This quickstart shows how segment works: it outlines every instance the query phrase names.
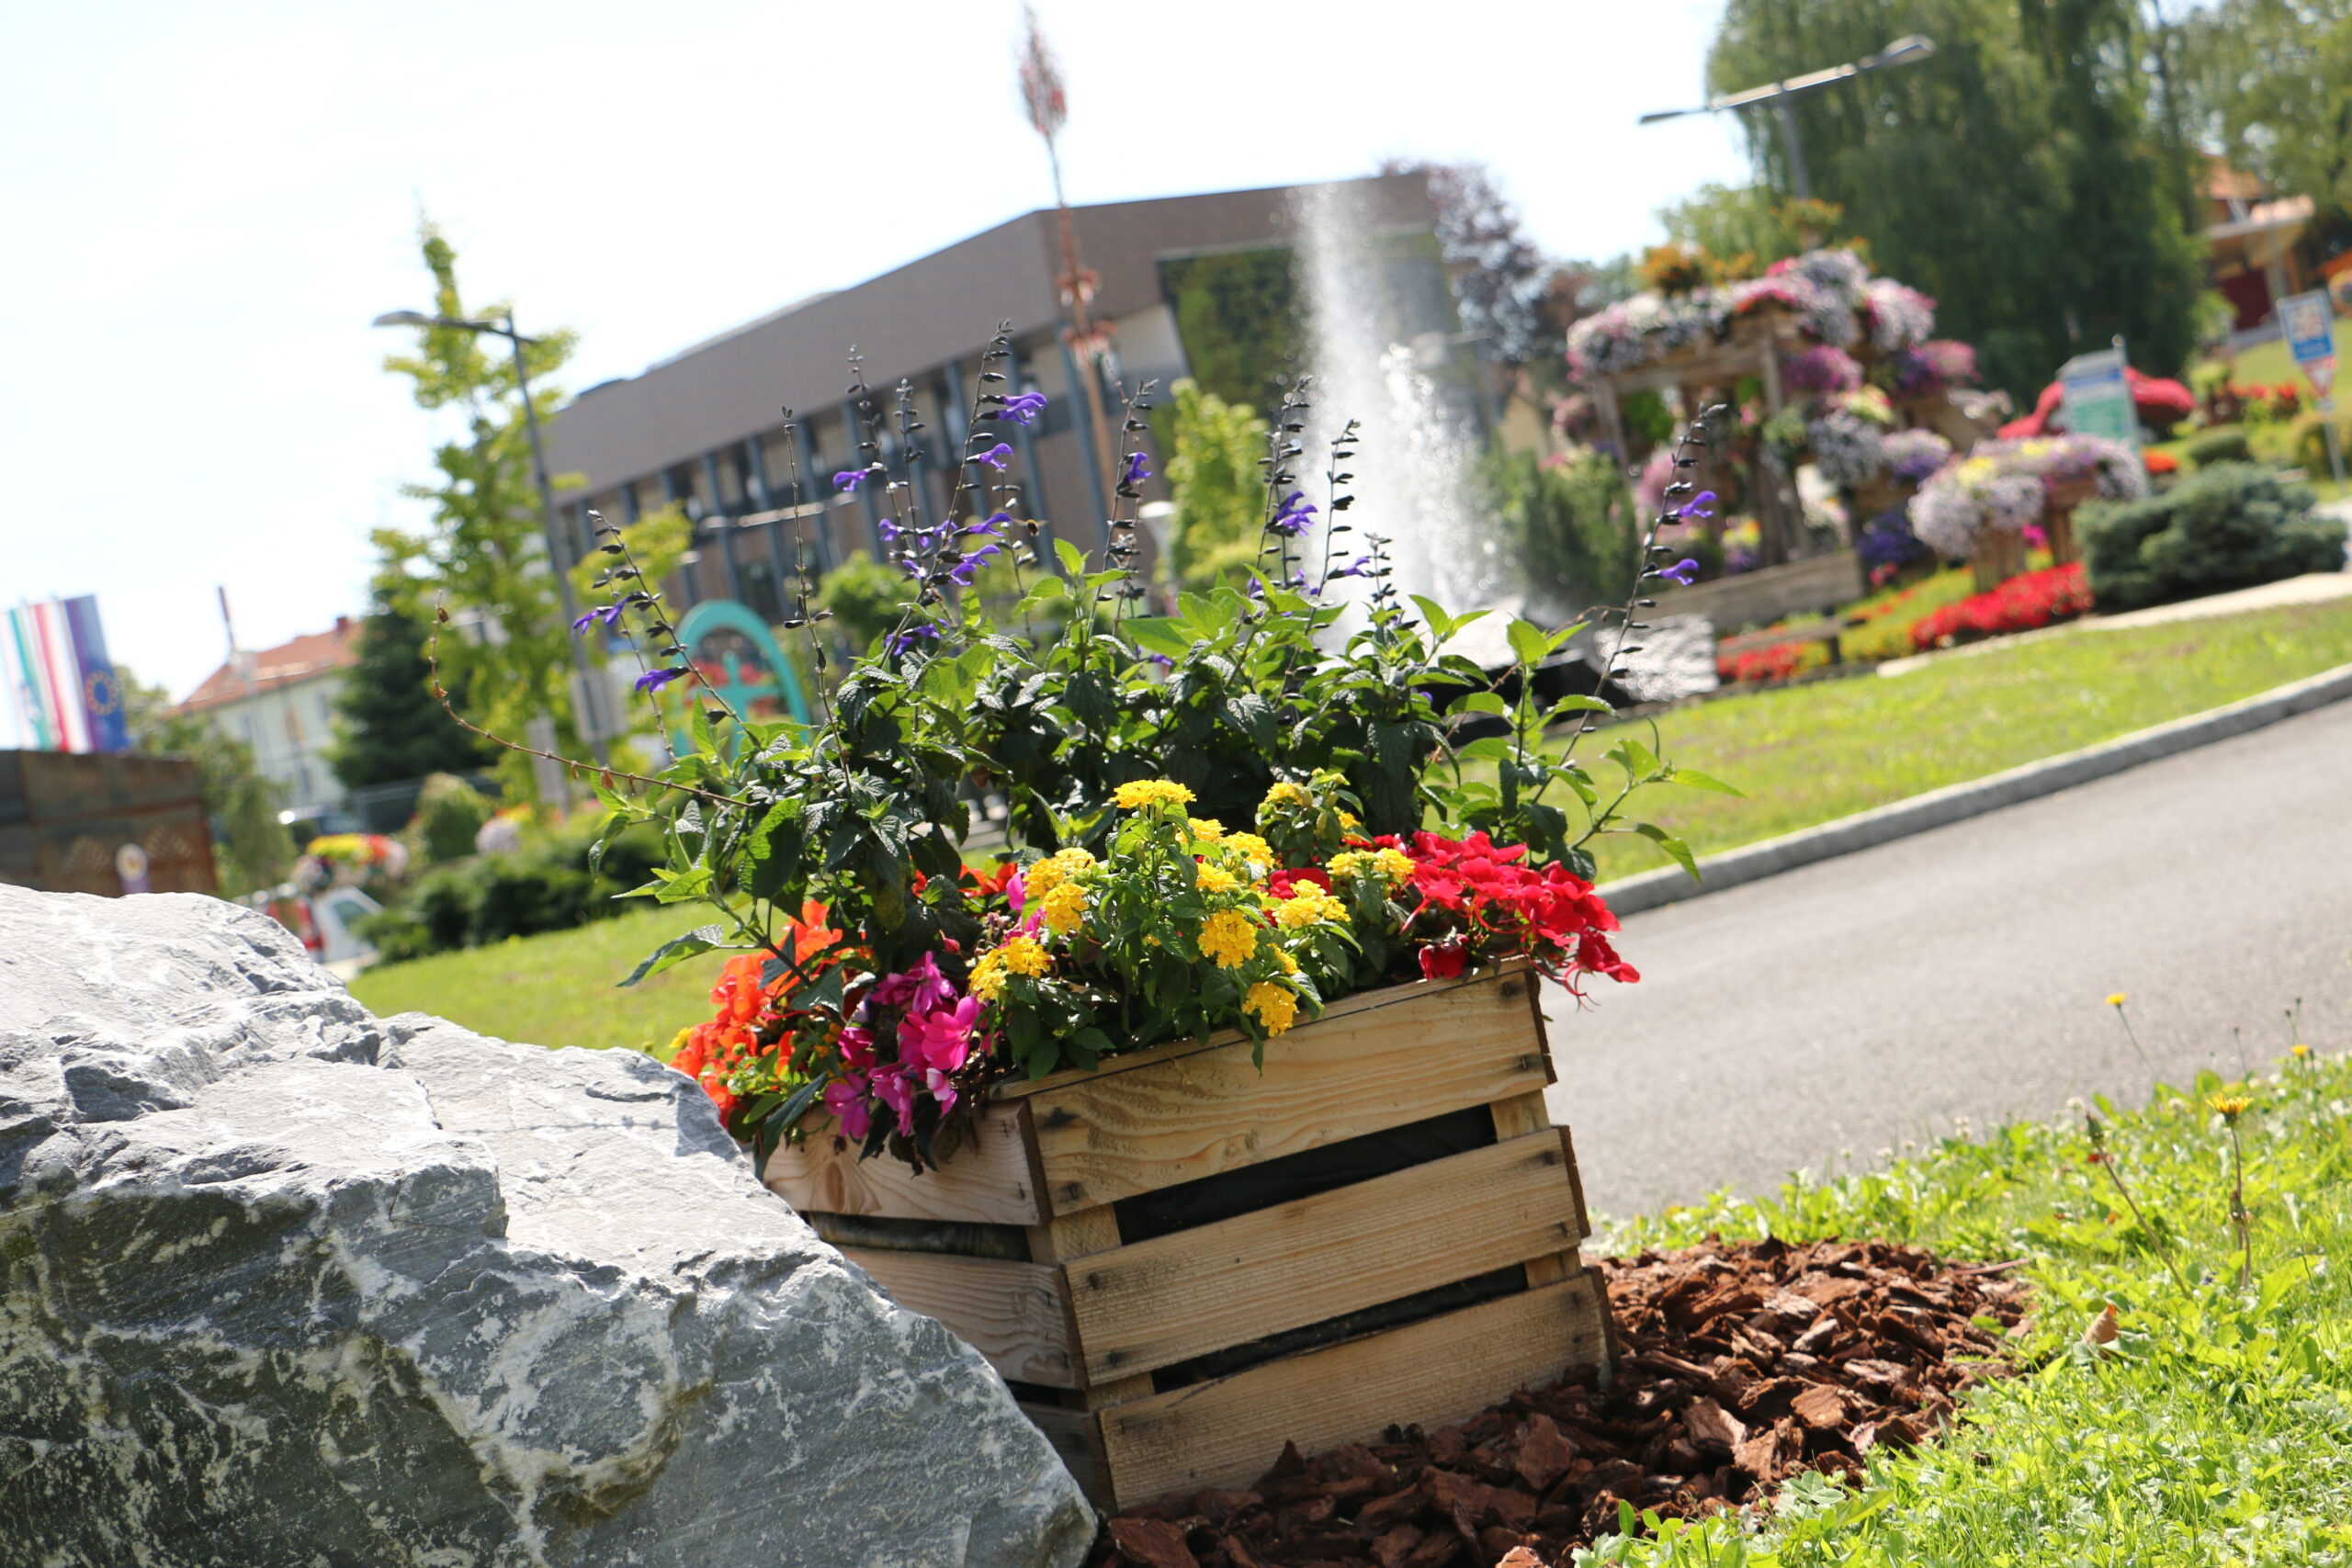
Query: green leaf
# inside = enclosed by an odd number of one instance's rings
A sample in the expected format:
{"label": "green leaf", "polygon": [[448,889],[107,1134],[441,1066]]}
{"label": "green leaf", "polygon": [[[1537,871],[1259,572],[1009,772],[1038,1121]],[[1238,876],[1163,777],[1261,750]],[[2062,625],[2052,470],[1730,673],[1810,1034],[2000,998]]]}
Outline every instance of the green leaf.
{"label": "green leaf", "polygon": [[1507,636],[1515,656],[1522,666],[1532,666],[1541,662],[1551,651],[1550,640],[1540,627],[1524,620],[1513,619],[1507,629]]}
{"label": "green leaf", "polygon": [[1613,705],[1595,695],[1571,694],[1554,702],[1546,711],[1544,722],[1547,726],[1563,714],[1574,712],[1614,713]]}
{"label": "green leaf", "polygon": [[1491,691],[1473,693],[1457,705],[1459,711],[1490,714],[1498,716],[1507,716],[1510,709],[1499,694]]}
{"label": "green leaf", "polygon": [[1677,767],[1670,770],[1666,781],[1735,796],[1745,797],[1743,791],[1711,775],[1696,770]]}
{"label": "green leaf", "polygon": [[1085,551],[1068,540],[1057,538],[1054,542],[1054,547],[1066,577],[1081,580],[1086,575],[1087,557]]}
{"label": "green leaf", "polygon": [[706,897],[713,886],[714,874],[709,866],[698,865],[668,880],[654,896],[658,903],[668,904],[691,901]]}
{"label": "green leaf", "polygon": [[1692,852],[1687,842],[1672,835],[1655,824],[1644,823],[1635,825],[1634,831],[1650,840],[1671,857],[1695,881],[1702,881]]}
{"label": "green leaf", "polygon": [[616,988],[628,987],[679,963],[719,946],[726,933],[720,925],[713,923],[702,926],[663,943],[643,960]]}
{"label": "green leaf", "polygon": [[1488,612],[1480,611],[1460,617],[1451,615],[1431,599],[1416,594],[1409,596],[1420,614],[1434,641],[1442,643],[1451,637],[1459,627]]}
{"label": "green leaf", "polygon": [[1170,658],[1181,658],[1191,650],[1195,636],[1182,624],[1170,617],[1140,617],[1125,622],[1119,628],[1130,643],[1142,652],[1158,653]]}

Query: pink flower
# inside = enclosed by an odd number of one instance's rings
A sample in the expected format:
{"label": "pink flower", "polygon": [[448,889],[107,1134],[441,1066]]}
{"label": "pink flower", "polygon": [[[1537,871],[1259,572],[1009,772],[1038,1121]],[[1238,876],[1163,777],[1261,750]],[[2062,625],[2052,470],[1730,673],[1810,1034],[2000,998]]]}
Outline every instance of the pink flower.
{"label": "pink flower", "polygon": [[872,1032],[865,1027],[853,1025],[842,1028],[838,1037],[845,1066],[862,1072],[874,1065]]}
{"label": "pink flower", "polygon": [[954,997],[953,987],[938,969],[933,954],[926,953],[911,969],[885,976],[875,987],[869,1000],[881,1006],[905,1009],[909,1012],[928,1012],[949,1002]]}
{"label": "pink flower", "polygon": [[1005,892],[1010,908],[1014,914],[1022,913],[1025,901],[1025,874],[1016,873],[1005,885]]}
{"label": "pink flower", "polygon": [[952,1073],[962,1066],[969,1055],[971,1029],[982,1008],[978,998],[967,998],[949,1009],[918,1013],[910,1010],[900,1021],[899,1038],[900,1058],[910,1066],[935,1073]]}
{"label": "pink flower", "polygon": [[914,1129],[913,1112],[914,1089],[912,1081],[902,1068],[877,1072],[872,1081],[874,1092],[893,1110],[898,1117],[899,1133],[911,1136]]}
{"label": "pink flower", "polygon": [[870,1134],[871,1106],[866,1097],[867,1080],[864,1074],[853,1072],[826,1087],[822,1097],[827,1110],[834,1116],[842,1135],[853,1142],[861,1142]]}

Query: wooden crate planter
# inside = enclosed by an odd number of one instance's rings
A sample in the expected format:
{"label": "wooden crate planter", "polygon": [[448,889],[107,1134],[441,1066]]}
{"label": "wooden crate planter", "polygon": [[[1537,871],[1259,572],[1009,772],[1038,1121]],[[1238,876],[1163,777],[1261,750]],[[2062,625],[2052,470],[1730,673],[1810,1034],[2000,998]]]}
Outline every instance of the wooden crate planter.
{"label": "wooden crate planter", "polygon": [[1460,981],[1415,984],[1351,997],[1268,1045],[1261,1074],[1238,1036],[1182,1042],[1110,1060],[1101,1071],[1000,1086],[971,1139],[941,1169],[917,1177],[888,1158],[860,1162],[821,1134],[770,1158],[765,1179],[907,1307],[940,1319],[991,1359],[1100,1505],[1114,1508],[1175,1490],[1249,1483],[1293,1439],[1307,1450],[1376,1437],[1390,1423],[1449,1424],[1577,1364],[1607,1365],[1605,1295],[1577,1250],[1589,1229],[1567,1130],[1550,1125],[1542,1097],[1552,1077],[1535,976],[1513,966]]}

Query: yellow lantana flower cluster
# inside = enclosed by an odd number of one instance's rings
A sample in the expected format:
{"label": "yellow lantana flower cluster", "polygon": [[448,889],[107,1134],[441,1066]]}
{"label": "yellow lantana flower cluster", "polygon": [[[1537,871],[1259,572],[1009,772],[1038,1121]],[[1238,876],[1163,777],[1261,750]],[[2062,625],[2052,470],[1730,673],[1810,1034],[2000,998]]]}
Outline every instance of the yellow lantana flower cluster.
{"label": "yellow lantana flower cluster", "polygon": [[1291,781],[1278,781],[1271,786],[1261,804],[1261,813],[1266,807],[1311,807],[1314,804],[1314,797],[1305,786]]}
{"label": "yellow lantana flower cluster", "polygon": [[1204,863],[1198,867],[1195,883],[1202,892],[1214,894],[1232,891],[1240,886],[1239,879],[1231,872],[1218,865]]}
{"label": "yellow lantana flower cluster", "polygon": [[1088,899],[1088,890],[1075,882],[1064,881],[1046,895],[1040,905],[1040,913],[1047,928],[1057,935],[1069,935],[1082,928]]}
{"label": "yellow lantana flower cluster", "polygon": [[1133,781],[1117,786],[1114,794],[1114,804],[1122,809],[1134,810],[1156,805],[1183,806],[1192,803],[1196,797],[1189,788],[1165,779]]}
{"label": "yellow lantana flower cluster", "polygon": [[1225,836],[1221,841],[1262,870],[1272,869],[1275,863],[1275,856],[1271,847],[1263,838],[1252,833],[1234,833]]}
{"label": "yellow lantana flower cluster", "polygon": [[1023,874],[1024,898],[1032,900],[1044,898],[1077,873],[1093,867],[1097,863],[1095,857],[1083,848],[1072,847],[1064,849],[1029,866]]}
{"label": "yellow lantana flower cluster", "polygon": [[1378,875],[1391,888],[1410,880],[1414,867],[1409,857],[1395,848],[1384,847],[1374,851],[1344,851],[1328,862],[1328,870],[1336,880],[1350,881],[1366,874]]}
{"label": "yellow lantana flower cluster", "polygon": [[1199,951],[1221,967],[1232,969],[1247,962],[1258,950],[1258,928],[1246,912],[1236,908],[1213,911],[1204,922],[1198,940]]}
{"label": "yellow lantana flower cluster", "polygon": [[1308,886],[1300,886],[1289,898],[1272,901],[1269,906],[1278,924],[1285,930],[1295,930],[1323,923],[1347,920],[1347,906],[1335,897]]}
{"label": "yellow lantana flower cluster", "polygon": [[1249,987],[1241,1003],[1241,1011],[1258,1019],[1270,1037],[1281,1035],[1291,1027],[1295,1019],[1297,1001],[1295,995],[1286,987],[1269,982],[1260,982]]}
{"label": "yellow lantana flower cluster", "polygon": [[969,992],[986,1002],[995,1002],[1001,995],[1006,979],[1012,975],[1036,976],[1045,974],[1051,966],[1051,956],[1045,947],[1031,937],[1016,936],[986,953],[973,964],[969,978]]}
{"label": "yellow lantana flower cluster", "polygon": [[1188,819],[1188,828],[1193,838],[1203,842],[1216,842],[1223,839],[1225,830],[1221,822],[1216,819],[1193,818]]}

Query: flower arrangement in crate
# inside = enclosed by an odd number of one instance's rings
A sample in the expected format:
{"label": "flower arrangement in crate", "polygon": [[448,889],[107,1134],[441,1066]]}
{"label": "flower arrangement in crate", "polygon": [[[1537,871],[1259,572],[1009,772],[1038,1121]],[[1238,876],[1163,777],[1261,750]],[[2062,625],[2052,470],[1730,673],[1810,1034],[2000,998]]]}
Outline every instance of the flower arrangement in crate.
{"label": "flower arrangement in crate", "polygon": [[2128,500],[2145,494],[2148,476],[2134,451],[2120,443],[2086,434],[1980,443],[1968,457],[1933,473],[1911,501],[1911,520],[1918,539],[1950,560],[1967,559],[1993,535],[2024,536],[2041,523],[2052,489],[2086,479],[2101,499]]}
{"label": "flower arrangement in crate", "polygon": [[[852,359],[862,464],[833,478],[878,495],[907,595],[898,624],[842,675],[808,727],[749,718],[696,682],[653,584],[600,518],[609,601],[580,622],[627,626],[650,658],[637,687],[691,692],[690,746],[655,775],[596,771],[606,838],[649,821],[664,833],[669,860],[636,895],[709,917],[655,950],[624,985],[710,950],[730,950],[707,1021],[680,1032],[674,1055],[759,1156],[817,1127],[922,1167],[945,1158],[994,1082],[1080,1067],[1158,1042],[1236,1028],[1263,1046],[1346,992],[1521,959],[1578,991],[1589,976],[1637,979],[1611,944],[1616,921],[1592,886],[1591,840],[1603,833],[1641,833],[1689,868],[1688,847],[1627,811],[1636,793],[1665,783],[1726,790],[1628,734],[1608,748],[1604,778],[1575,756],[1610,705],[1596,696],[1538,697],[1537,669],[1582,627],[1508,626],[1514,664],[1498,677],[1442,648],[1470,620],[1396,588],[1383,537],[1343,543],[1358,431],[1351,423],[1324,452],[1318,501],[1298,477],[1308,407],[1303,379],[1271,422],[1260,562],[1250,587],[1180,595],[1171,615],[1141,615],[1135,520],[1148,467],[1143,393],[1128,402],[1101,560],[1061,539],[1047,555],[1008,474],[1006,428],[1035,420],[1043,396],[1003,391],[1011,340],[1001,331],[986,355],[945,516],[924,514],[922,426],[902,383],[889,415]],[[1639,581],[1601,629],[1612,673],[1634,645],[1648,585],[1668,574],[1657,526],[1707,500],[1679,478],[1645,540]],[[1006,800],[1010,853],[985,863],[966,854],[971,799],[984,790]],[[1012,569],[1019,599],[993,618],[968,587],[982,561]],[[804,548],[792,617],[824,669]],[[1679,445],[1683,469],[1708,432],[1702,416]]]}

